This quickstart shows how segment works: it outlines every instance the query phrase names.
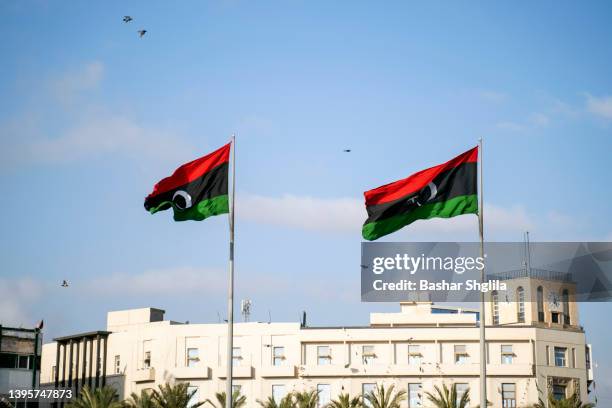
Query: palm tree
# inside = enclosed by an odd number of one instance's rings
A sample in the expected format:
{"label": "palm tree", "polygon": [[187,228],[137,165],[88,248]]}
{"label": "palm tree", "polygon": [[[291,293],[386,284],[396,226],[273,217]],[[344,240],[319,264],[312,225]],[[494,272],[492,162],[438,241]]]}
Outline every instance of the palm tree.
{"label": "palm tree", "polygon": [[263,408],[296,408],[296,404],[293,400],[293,394],[289,393],[278,403],[276,402],[272,396],[268,397],[265,401],[257,400],[257,403]]}
{"label": "palm tree", "polygon": [[188,391],[189,383],[180,383],[173,385],[167,383],[164,385],[159,385],[159,389],[154,391],[152,397],[157,408],[196,408],[204,404],[206,402],[200,402],[190,403],[190,401],[197,391],[195,390],[191,392]]}
{"label": "palm tree", "polygon": [[[559,400],[555,399],[552,393],[548,395],[548,408],[594,408],[596,404],[590,403],[583,403],[581,400],[579,395],[575,392],[568,398],[566,398]],[[538,403],[532,406],[534,408],[547,408],[546,404],[541,398]]]}
{"label": "palm tree", "polygon": [[294,396],[297,408],[317,408],[319,400],[319,391],[314,389],[310,391],[294,392]]}
{"label": "palm tree", "polygon": [[363,406],[362,401],[360,396],[354,397],[352,399],[348,393],[343,393],[338,396],[338,399],[332,401],[324,408],[362,408]]}
{"label": "palm tree", "polygon": [[[239,390],[235,390],[232,394],[232,408],[240,408],[246,405],[246,396],[242,395]],[[226,392],[216,392],[215,395],[218,405],[214,403],[209,399],[205,400],[215,408],[226,408]]]}
{"label": "palm tree", "polygon": [[439,386],[434,387],[436,393],[435,395],[429,392],[424,393],[428,400],[437,408],[467,408],[470,401],[469,388],[464,392],[459,400],[457,394],[456,384],[453,384],[449,390],[446,384],[443,384],[443,388],[441,390]]}
{"label": "palm tree", "polygon": [[399,408],[402,401],[406,399],[406,391],[400,390],[394,393],[394,385],[389,386],[388,389],[385,389],[384,385],[376,385],[376,389],[365,395],[364,394],[364,399],[368,402],[371,408]]}
{"label": "palm tree", "polygon": [[124,407],[129,408],[157,408],[151,392],[146,390],[142,390],[139,396],[136,392],[131,393],[130,398],[124,401]]}
{"label": "palm tree", "polygon": [[114,388],[107,386],[92,390],[88,386],[84,386],[78,398],[77,398],[68,404],[68,408],[122,408],[122,403],[118,401],[118,396],[117,392]]}

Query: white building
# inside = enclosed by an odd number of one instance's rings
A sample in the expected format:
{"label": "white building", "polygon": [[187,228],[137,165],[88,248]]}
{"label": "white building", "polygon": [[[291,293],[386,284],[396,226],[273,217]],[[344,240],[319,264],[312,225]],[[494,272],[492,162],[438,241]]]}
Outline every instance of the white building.
{"label": "white building", "polygon": [[[368,391],[376,384],[394,385],[410,393],[404,407],[428,407],[423,391],[433,391],[434,385],[457,383],[460,391],[469,387],[474,407],[478,404],[479,386],[479,343],[478,314],[474,311],[415,302],[402,304],[399,313],[371,313],[369,325],[361,327],[303,327],[298,323],[236,323],[234,330],[234,383],[246,397],[249,408],[257,406],[256,399],[277,398],[294,390],[319,389],[322,404],[342,393],[358,395]],[[108,313],[107,330],[60,338],[43,346],[41,382],[76,387],[88,382],[115,385],[122,397],[170,381],[185,381],[197,390],[197,399],[214,398],[214,392],[225,391],[226,361],[226,324],[186,324],[163,320],[163,310],[146,308]],[[592,380],[590,348],[586,343],[583,328],[579,326],[578,309],[571,301],[572,285],[559,277],[542,275],[537,278],[507,277],[515,297],[500,299],[499,294],[492,293],[487,322],[487,374],[488,398],[495,407],[522,407],[536,402],[549,391],[559,396],[578,391],[583,400],[588,400],[588,386]]]}

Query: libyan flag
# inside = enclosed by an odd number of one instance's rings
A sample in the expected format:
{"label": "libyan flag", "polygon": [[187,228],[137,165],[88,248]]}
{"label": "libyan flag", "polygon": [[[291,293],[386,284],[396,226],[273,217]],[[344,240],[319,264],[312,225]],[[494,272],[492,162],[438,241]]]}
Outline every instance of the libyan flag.
{"label": "libyan flag", "polygon": [[398,230],[419,219],[448,218],[464,214],[478,214],[477,177],[478,146],[442,164],[420,171],[404,179],[364,192],[365,202],[368,217],[362,228],[362,237],[367,240],[374,240]]}
{"label": "libyan flag", "polygon": [[200,221],[209,217],[229,212],[228,193],[228,181],[229,159],[231,142],[219,149],[205,156],[185,164],[176,169],[172,175],[161,180],[153,187],[153,192],[145,198],[144,208],[152,214],[168,209],[173,208],[175,222],[190,220]]}

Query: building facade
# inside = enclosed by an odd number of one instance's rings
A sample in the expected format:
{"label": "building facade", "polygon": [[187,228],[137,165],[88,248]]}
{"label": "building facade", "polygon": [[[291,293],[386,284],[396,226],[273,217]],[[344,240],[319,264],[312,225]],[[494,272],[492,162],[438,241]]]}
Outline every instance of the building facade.
{"label": "building facade", "polygon": [[41,331],[37,328],[33,329],[4,327],[0,325],[0,397],[9,398],[9,390],[18,390],[33,389],[39,387],[40,360],[42,341]]}
{"label": "building facade", "polygon": [[[434,386],[455,383],[460,392],[469,388],[474,407],[479,393],[479,343],[478,314],[475,310],[437,306],[427,302],[401,302],[399,313],[371,313],[369,325],[361,327],[305,327],[299,323],[271,323],[251,322],[235,324],[233,360],[234,385],[247,397],[247,407],[259,406],[256,401],[272,396],[277,399],[292,391],[318,389],[322,406],[342,392],[357,395],[371,391],[377,384],[393,385],[408,392],[404,407],[429,407],[424,392],[434,390]],[[196,392],[194,400],[214,399],[214,393],[225,390],[227,328],[225,324],[187,324],[163,320],[163,310],[146,308],[108,313],[106,331],[65,337],[43,347],[41,381],[48,386],[80,387],[86,382],[112,385],[118,389],[121,397],[168,382],[188,382]],[[487,382],[488,398],[495,407],[523,407],[536,402],[550,392],[559,397],[578,392],[583,400],[588,400],[588,390],[592,377],[590,348],[586,342],[584,329],[579,326],[578,309],[571,299],[571,284],[559,278],[543,275],[537,279],[519,276],[507,277],[511,290],[505,294],[489,293],[487,320]]]}

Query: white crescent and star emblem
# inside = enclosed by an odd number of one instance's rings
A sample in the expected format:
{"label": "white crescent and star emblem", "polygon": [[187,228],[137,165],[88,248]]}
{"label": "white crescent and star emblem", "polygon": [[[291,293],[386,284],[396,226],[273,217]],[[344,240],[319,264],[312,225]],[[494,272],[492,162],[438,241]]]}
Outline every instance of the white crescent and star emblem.
{"label": "white crescent and star emblem", "polygon": [[192,200],[191,196],[185,191],[183,190],[179,190],[174,193],[174,194],[172,198],[172,201],[175,207],[179,210],[185,210],[191,207],[192,205]]}
{"label": "white crescent and star emblem", "polygon": [[[437,187],[433,182],[429,182],[419,193],[409,198],[408,201],[410,203],[415,204],[420,207],[425,203],[431,201],[436,197],[438,192]],[[429,193],[427,196],[425,193],[426,189],[429,189]]]}

